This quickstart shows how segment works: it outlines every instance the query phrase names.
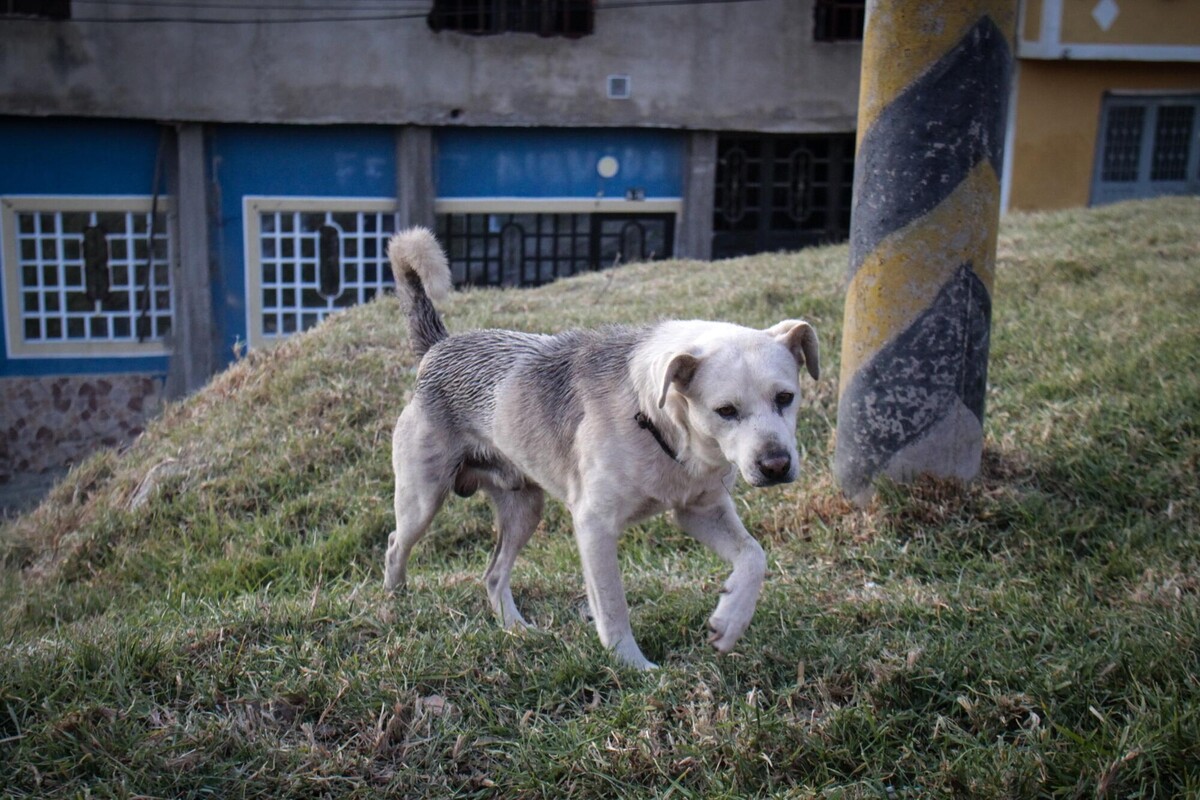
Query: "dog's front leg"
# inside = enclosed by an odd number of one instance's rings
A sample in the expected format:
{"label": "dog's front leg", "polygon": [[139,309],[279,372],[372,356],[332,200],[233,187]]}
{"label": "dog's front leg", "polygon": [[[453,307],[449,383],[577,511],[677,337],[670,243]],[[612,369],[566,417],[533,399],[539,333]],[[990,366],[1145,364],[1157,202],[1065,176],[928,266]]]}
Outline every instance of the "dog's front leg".
{"label": "dog's front leg", "polygon": [[712,549],[724,560],[732,566],[732,571],[723,588],[719,603],[707,623],[711,633],[708,641],[721,653],[729,652],[747,628],[753,615],[762,586],[766,568],[766,559],[763,549],[749,534],[738,517],[732,499],[724,492],[714,505],[704,507],[675,509],[677,522],[684,531]]}
{"label": "dog's front leg", "polygon": [[611,518],[594,511],[582,510],[573,512],[576,538],[580,553],[587,595],[599,637],[603,645],[614,651],[619,660],[638,669],[655,669],[656,665],[645,658],[632,633],[627,603],[619,570],[617,543],[620,531]]}

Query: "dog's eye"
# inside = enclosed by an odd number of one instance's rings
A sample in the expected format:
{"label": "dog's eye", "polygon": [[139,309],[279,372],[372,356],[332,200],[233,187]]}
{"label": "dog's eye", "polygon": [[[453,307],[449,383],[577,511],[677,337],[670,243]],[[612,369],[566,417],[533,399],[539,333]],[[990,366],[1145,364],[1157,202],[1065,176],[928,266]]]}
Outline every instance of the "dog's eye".
{"label": "dog's eye", "polygon": [[776,395],[775,402],[778,409],[783,409],[791,405],[794,399],[794,394],[790,392],[781,392]]}
{"label": "dog's eye", "polygon": [[738,415],[737,408],[731,404],[728,404],[715,409],[716,414],[723,419],[730,420],[736,419]]}

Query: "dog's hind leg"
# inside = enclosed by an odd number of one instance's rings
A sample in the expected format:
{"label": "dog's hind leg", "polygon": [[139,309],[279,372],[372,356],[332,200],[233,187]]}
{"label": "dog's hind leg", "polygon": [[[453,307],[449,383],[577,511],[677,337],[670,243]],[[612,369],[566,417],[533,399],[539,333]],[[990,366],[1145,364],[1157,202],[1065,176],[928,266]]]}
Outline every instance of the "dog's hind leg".
{"label": "dog's hind leg", "polygon": [[492,486],[487,490],[496,514],[498,537],[484,579],[490,603],[501,624],[507,629],[530,626],[516,607],[511,590],[510,582],[511,572],[517,555],[531,537],[541,519],[544,496],[543,490],[535,486],[528,486],[515,490],[508,490]]}
{"label": "dog's hind leg", "polygon": [[414,546],[425,534],[433,517],[442,504],[453,482],[456,454],[446,444],[443,436],[437,436],[438,429],[425,418],[415,401],[400,416],[393,435],[393,467],[395,475],[394,505],[396,528],[389,536],[389,542],[385,557],[384,574],[385,589],[390,592],[405,585],[407,559]]}

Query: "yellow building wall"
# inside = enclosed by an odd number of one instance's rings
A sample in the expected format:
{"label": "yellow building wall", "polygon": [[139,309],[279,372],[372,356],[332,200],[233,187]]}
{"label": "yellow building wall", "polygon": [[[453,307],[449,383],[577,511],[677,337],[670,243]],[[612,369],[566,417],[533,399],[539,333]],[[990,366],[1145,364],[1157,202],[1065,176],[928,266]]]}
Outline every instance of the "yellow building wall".
{"label": "yellow building wall", "polygon": [[1007,144],[1012,150],[1009,210],[1037,210],[1087,206],[1089,199],[1103,96],[1106,91],[1200,91],[1200,63],[1093,61],[1089,62],[1020,60],[1016,77],[1015,122],[1013,140]]}
{"label": "yellow building wall", "polygon": [[1200,3],[1195,0],[1117,0],[1119,12],[1108,31],[1104,31],[1091,16],[1098,0],[1063,0],[1060,42],[1076,44],[1177,45],[1200,45]]}
{"label": "yellow building wall", "polygon": [[1021,21],[1020,38],[1029,41],[1039,40],[1041,32],[1042,0],[1025,0],[1021,4]]}

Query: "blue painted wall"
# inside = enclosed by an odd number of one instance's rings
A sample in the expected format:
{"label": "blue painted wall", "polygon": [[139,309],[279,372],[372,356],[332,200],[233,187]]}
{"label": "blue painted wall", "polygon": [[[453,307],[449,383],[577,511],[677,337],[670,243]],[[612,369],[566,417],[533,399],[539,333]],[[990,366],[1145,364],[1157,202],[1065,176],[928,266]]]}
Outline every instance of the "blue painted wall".
{"label": "blue painted wall", "polygon": [[[39,119],[3,116],[0,122],[0,195],[151,195],[160,126],[148,122],[69,119]],[[166,374],[166,357],[8,359],[5,349],[0,349],[0,376],[31,376],[128,372]],[[5,308],[0,304],[0,322]]]}
{"label": "blue painted wall", "polygon": [[4,155],[0,162],[0,194],[80,194],[151,195],[160,125],[142,122],[69,119],[42,119],[15,117],[0,117],[0,150]]}
{"label": "blue painted wall", "polygon": [[243,198],[249,196],[344,197],[396,197],[396,129],[389,127],[349,126],[270,126],[236,125],[211,128],[208,133],[209,165],[219,200],[219,217],[214,234],[215,251],[220,264],[218,279],[213,288],[213,301],[220,330],[220,357],[225,364],[232,360],[235,344],[247,340]]}
{"label": "blue painted wall", "polygon": [[[486,129],[444,129],[436,132],[437,155],[434,175],[439,198],[624,198],[627,189],[642,189],[647,198],[681,198],[687,140],[682,132],[634,129],[572,129],[490,128]],[[619,172],[609,180],[601,177],[595,167],[602,156],[614,156],[620,164]]]}
{"label": "blue painted wall", "polygon": [[[210,234],[217,270],[211,297],[218,327],[219,359],[226,364],[233,359],[235,345],[247,339],[243,199],[247,196],[342,197],[395,197],[397,184],[396,129],[386,126],[222,125],[206,130],[207,167],[217,214]],[[647,198],[679,198],[682,194],[686,141],[682,132],[626,129],[446,129],[436,132],[435,179],[438,197],[479,198],[624,198],[627,189],[640,189]],[[0,117],[0,194],[150,195],[161,127],[151,122]],[[9,359],[0,354],[0,375],[40,375],[127,372],[166,374],[167,358]],[[621,167],[613,178],[601,178],[595,167],[602,156],[615,156]]]}

